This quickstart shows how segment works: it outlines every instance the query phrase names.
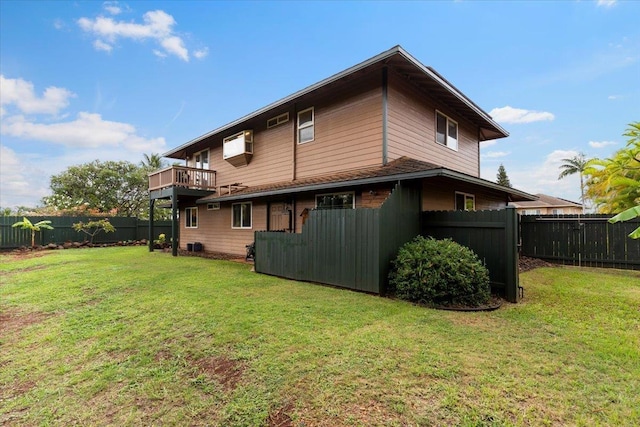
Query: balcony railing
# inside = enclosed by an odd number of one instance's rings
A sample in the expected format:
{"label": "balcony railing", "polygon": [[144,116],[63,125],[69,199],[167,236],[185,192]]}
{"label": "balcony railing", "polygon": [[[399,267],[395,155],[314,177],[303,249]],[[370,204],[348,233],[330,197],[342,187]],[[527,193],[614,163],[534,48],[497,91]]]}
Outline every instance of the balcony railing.
{"label": "balcony railing", "polygon": [[215,191],[216,185],[216,172],[212,170],[191,168],[180,166],[172,166],[149,174],[149,191],[158,190],[175,186],[194,189]]}

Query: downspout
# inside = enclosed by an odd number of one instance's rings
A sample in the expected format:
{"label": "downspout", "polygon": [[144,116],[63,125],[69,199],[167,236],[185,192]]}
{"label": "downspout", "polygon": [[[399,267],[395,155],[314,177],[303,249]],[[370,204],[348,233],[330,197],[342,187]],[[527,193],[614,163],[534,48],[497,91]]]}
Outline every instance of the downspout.
{"label": "downspout", "polygon": [[388,132],[387,128],[388,122],[388,70],[386,66],[382,68],[382,166],[386,165],[388,162]]}
{"label": "downspout", "polygon": [[293,136],[292,163],[292,178],[291,176],[292,181],[296,181],[296,172],[297,166],[296,162],[297,154],[297,103],[293,103],[293,118],[292,123],[293,121],[292,132]]}
{"label": "downspout", "polygon": [[478,128],[478,137],[477,135],[478,152],[477,161],[478,165],[477,169],[478,173],[477,172],[477,177],[479,177],[481,176],[480,171],[481,173],[480,167],[481,169],[480,156],[480,146],[481,130],[479,126]]}

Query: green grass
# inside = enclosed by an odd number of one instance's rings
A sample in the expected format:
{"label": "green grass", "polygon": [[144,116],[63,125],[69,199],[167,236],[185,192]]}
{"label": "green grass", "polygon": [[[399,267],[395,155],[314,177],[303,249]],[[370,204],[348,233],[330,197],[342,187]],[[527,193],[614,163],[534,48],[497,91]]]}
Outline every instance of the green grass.
{"label": "green grass", "polygon": [[636,272],[565,268],[539,269],[520,275],[527,296],[522,304],[507,304],[495,312],[469,313],[438,311],[375,296],[254,274],[249,265],[148,252],[140,247],[57,251],[33,258],[0,257],[0,425],[205,425],[244,426],[277,425],[278,415],[288,414],[296,426],[378,425],[400,426],[409,425],[640,425],[640,275]]}

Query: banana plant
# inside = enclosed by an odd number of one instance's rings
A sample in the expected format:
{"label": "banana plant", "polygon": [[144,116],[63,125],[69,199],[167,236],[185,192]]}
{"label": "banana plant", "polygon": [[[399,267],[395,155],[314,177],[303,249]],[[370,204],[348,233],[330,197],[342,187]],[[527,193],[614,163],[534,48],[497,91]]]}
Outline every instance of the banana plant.
{"label": "banana plant", "polygon": [[[630,220],[640,216],[640,205],[633,207],[622,212],[607,220],[611,223],[621,222]],[[628,236],[634,239],[640,239],[640,226],[633,231]]]}
{"label": "banana plant", "polygon": [[52,230],[51,221],[47,220],[43,220],[33,224],[30,220],[23,216],[23,220],[17,222],[12,225],[13,228],[18,228],[31,230],[31,246],[35,248],[35,233],[41,231],[41,229],[47,229]]}

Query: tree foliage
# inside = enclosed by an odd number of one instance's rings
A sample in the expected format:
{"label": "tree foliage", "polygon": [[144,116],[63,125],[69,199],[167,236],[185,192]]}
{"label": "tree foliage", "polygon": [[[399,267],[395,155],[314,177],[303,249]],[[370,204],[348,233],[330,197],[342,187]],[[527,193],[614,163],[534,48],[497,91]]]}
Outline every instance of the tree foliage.
{"label": "tree foliage", "polygon": [[611,158],[591,160],[586,171],[587,178],[587,194],[594,201],[600,213],[619,213],[640,205],[640,121],[629,125],[629,130],[623,134],[629,137],[626,147],[616,152]]}
{"label": "tree foliage", "polygon": [[43,229],[47,229],[51,230],[54,228],[49,224],[51,224],[51,220],[43,220],[38,222],[34,224],[27,218],[23,216],[23,220],[17,222],[12,225],[13,228],[27,229],[31,231],[31,246],[34,247],[35,245],[35,233],[39,232]]}
{"label": "tree foliage", "polygon": [[500,164],[497,175],[497,180],[496,182],[500,185],[511,188],[512,186],[509,179],[505,168],[503,164]]}
{"label": "tree foliage", "polygon": [[45,205],[54,207],[61,210],[68,210],[83,206],[98,213],[108,213],[121,216],[144,216],[148,202],[148,182],[145,170],[131,162],[123,161],[107,161],[103,162],[96,160],[89,163],[69,167],[66,171],[51,177],[50,186],[53,194],[43,199]]}
{"label": "tree foliage", "polygon": [[587,166],[588,161],[584,153],[578,153],[577,155],[571,158],[567,159],[562,159],[563,164],[560,165],[561,172],[558,177],[558,180],[562,179],[571,175],[578,173],[580,178],[581,201],[583,210],[584,213],[585,207],[585,185],[584,180],[585,170]]}
{"label": "tree foliage", "polygon": [[77,223],[72,224],[72,228],[78,232],[82,232],[90,236],[90,242],[93,243],[95,235],[102,231],[106,233],[115,232],[115,227],[105,218],[106,219],[94,220],[90,220],[89,222],[85,223],[81,221]]}

